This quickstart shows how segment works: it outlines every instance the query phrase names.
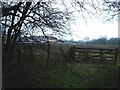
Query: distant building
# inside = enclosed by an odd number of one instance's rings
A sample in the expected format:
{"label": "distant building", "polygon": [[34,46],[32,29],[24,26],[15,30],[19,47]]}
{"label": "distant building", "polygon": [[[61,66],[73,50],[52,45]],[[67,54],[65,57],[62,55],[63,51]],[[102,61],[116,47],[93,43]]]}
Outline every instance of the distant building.
{"label": "distant building", "polygon": [[57,38],[52,36],[48,36],[49,40],[49,42],[53,42],[51,43],[56,42],[57,42]]}
{"label": "distant building", "polygon": [[[47,37],[43,36],[32,36],[28,37],[22,37],[21,41],[24,43],[32,43],[37,42],[40,43],[38,42],[42,43],[47,42]],[[52,42],[57,42],[57,38],[52,36],[48,36],[49,42],[54,43]]]}

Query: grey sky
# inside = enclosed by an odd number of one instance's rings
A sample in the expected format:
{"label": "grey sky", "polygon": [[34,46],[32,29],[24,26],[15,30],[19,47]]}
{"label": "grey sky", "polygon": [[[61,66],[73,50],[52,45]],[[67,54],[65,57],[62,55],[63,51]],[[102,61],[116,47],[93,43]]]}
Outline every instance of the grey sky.
{"label": "grey sky", "polygon": [[[88,15],[87,12],[84,12],[83,14],[85,17],[87,19],[83,19],[82,14],[81,12],[77,13],[79,12],[75,12],[74,15],[76,19],[74,22],[76,23],[72,23],[71,26],[72,36],[67,35],[67,36],[63,38],[65,39],[71,40],[69,39],[77,40],[82,40],[86,37],[90,37],[90,39],[100,38],[98,37],[103,36],[105,36],[109,38],[114,37],[118,37],[118,22],[114,20],[115,21],[111,22],[102,23],[102,19],[106,19],[107,17],[108,16],[104,17],[103,18],[103,14],[100,14],[103,12],[97,12],[99,13],[94,16],[92,14]],[[71,6],[70,3],[73,0],[63,0],[65,4],[70,11],[73,11],[79,9],[79,7],[76,7],[76,9]],[[60,7],[62,11],[63,10],[65,9],[65,8],[64,4],[62,7],[60,1],[62,0],[53,0],[56,1],[56,5],[53,7]],[[101,6],[100,2],[104,1],[102,0],[87,0],[85,1],[90,1],[91,4],[92,2],[96,3],[97,7],[99,6],[99,7]],[[87,7],[90,11],[91,12],[96,13],[96,12],[93,8],[86,4],[86,9]],[[53,1],[51,0],[41,0],[44,1]],[[85,24],[85,20],[88,22],[86,23]],[[6,0],[4,1],[8,1],[10,0]],[[80,0],[78,1],[82,1],[84,0]],[[37,1],[39,0],[35,0]],[[97,1],[99,2],[96,2]],[[109,17],[109,14],[108,15]]]}

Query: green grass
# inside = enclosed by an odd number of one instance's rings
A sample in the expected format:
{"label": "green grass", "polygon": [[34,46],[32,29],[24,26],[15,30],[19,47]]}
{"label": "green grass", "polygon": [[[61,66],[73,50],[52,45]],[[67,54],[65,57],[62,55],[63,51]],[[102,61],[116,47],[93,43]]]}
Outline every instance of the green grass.
{"label": "green grass", "polygon": [[117,87],[118,85],[118,66],[114,65],[110,65],[106,64],[102,65],[103,64],[88,64],[70,63],[65,63],[63,62],[58,64],[54,66],[49,68],[48,70],[46,67],[46,58],[39,59],[41,58],[39,57],[34,58],[34,60],[28,62],[28,59],[30,58],[26,58],[26,62],[21,63],[21,68],[19,72],[19,82],[16,82],[16,80],[12,80],[15,82],[9,87],[15,87],[32,88],[110,88]]}
{"label": "green grass", "polygon": [[12,87],[16,87],[21,88],[19,87],[28,88],[110,88],[117,87],[118,85],[118,70],[117,66],[111,65],[104,65],[86,64],[78,64],[74,63],[60,64],[48,69],[46,67],[46,62],[41,60],[35,60],[37,61],[30,62],[23,65],[21,70],[19,70],[19,73],[17,77],[20,79],[18,81],[14,80],[7,85],[5,86]]}
{"label": "green grass", "polygon": [[[50,53],[51,57],[50,55],[49,69],[47,68],[46,67],[47,63],[46,62],[46,55],[45,51],[37,48],[37,51],[33,53],[35,54],[34,55],[33,59],[31,59],[31,55],[26,56],[22,55],[20,63],[18,63],[18,64],[20,68],[18,71],[16,78],[18,78],[18,80],[14,79],[14,77],[12,77],[11,81],[7,82],[9,81],[3,81],[7,83],[7,84],[3,86],[22,88],[107,88],[118,87],[118,73],[120,69],[117,68],[119,67],[115,65],[101,64],[89,64],[71,63],[67,63],[63,61],[61,63],[62,58],[61,57],[56,51],[59,51],[59,46],[57,47],[53,46],[52,48],[51,46],[51,52],[55,52],[54,53]],[[54,61],[55,59],[57,63],[54,66],[52,62],[53,61]],[[63,48],[63,50],[67,51],[66,47]],[[39,53],[39,55],[36,55],[35,53]],[[28,51],[25,52],[28,53]],[[24,50],[26,50],[25,48]],[[10,76],[9,78],[11,78]],[[120,58],[120,55],[119,56]]]}
{"label": "green grass", "polygon": [[53,84],[52,85],[52,87],[63,88],[96,88],[100,87],[100,88],[104,87],[108,88],[117,87],[118,73],[117,68],[116,66],[112,66],[106,65],[108,66],[100,65],[84,64],[67,64],[64,68],[60,68],[58,67],[53,70],[51,70],[50,74],[50,78],[49,83]]}

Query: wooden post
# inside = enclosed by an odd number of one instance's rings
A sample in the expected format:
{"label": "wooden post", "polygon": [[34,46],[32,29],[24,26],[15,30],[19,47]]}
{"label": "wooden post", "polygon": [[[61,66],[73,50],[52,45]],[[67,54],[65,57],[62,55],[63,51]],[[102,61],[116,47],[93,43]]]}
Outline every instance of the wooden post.
{"label": "wooden post", "polygon": [[89,59],[89,47],[87,50],[87,55],[86,59],[88,60],[86,60],[88,63]]}
{"label": "wooden post", "polygon": [[102,49],[100,49],[100,61],[101,63],[103,58],[102,57]]}
{"label": "wooden post", "polygon": [[73,46],[73,59],[75,62],[75,46]]}
{"label": "wooden post", "polygon": [[115,64],[117,64],[117,48],[115,48]]}
{"label": "wooden post", "polygon": [[47,39],[47,69],[49,69],[49,62],[50,50],[50,44],[48,36]]}

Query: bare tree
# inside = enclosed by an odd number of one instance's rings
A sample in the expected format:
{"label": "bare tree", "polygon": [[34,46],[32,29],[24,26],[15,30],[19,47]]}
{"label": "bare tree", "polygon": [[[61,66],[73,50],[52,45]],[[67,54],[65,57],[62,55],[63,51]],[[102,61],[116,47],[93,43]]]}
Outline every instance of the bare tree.
{"label": "bare tree", "polygon": [[68,30],[70,30],[64,25],[68,22],[68,18],[66,18],[67,14],[66,15],[66,11],[61,11],[57,8],[53,8],[52,5],[46,2],[14,2],[14,3],[12,2],[8,3],[2,2],[2,22],[3,28],[2,32],[3,32],[2,36],[3,38],[3,42],[5,42],[4,52],[11,51],[15,43],[21,35],[31,34],[30,31],[38,31],[38,32],[42,31],[42,32],[46,37],[45,33],[46,31],[51,30],[52,30],[53,33],[58,34],[60,35],[65,34],[69,32]]}
{"label": "bare tree", "polygon": [[3,27],[2,32],[3,49],[3,53],[5,58],[2,59],[6,59],[4,61],[5,63],[7,59],[8,60],[12,58],[11,57],[15,48],[16,43],[20,40],[22,36],[33,35],[35,35],[41,32],[42,32],[45,37],[46,37],[48,46],[47,49],[47,68],[48,66],[49,57],[50,49],[50,44],[48,39],[49,39],[46,32],[53,32],[51,33],[59,36],[63,36],[65,34],[70,34],[69,27],[67,24],[69,24],[70,19],[69,14],[67,10],[61,10],[57,7],[54,7],[55,3],[53,2],[45,2],[39,1],[41,2],[1,2],[2,10],[2,20],[1,22]]}
{"label": "bare tree", "polygon": [[106,15],[107,15],[107,19],[105,20],[110,21],[116,19],[117,21],[120,14],[120,1],[118,0],[102,0],[104,1],[103,4],[103,10]]}
{"label": "bare tree", "polygon": [[[41,2],[43,1],[37,2],[1,2],[2,14],[2,24],[4,29],[3,30],[3,39],[5,35],[7,35],[3,41],[6,42],[5,48],[6,47],[5,52],[7,49],[9,45],[14,46],[11,44],[14,44],[18,37],[21,35],[31,34],[31,32],[35,33],[35,32],[37,33],[41,31],[45,36],[45,32],[51,30],[53,34],[54,33],[59,35],[68,34],[69,32],[68,33],[69,28],[67,26],[69,20],[73,17],[72,14],[76,13],[74,12],[79,12],[83,19],[86,21],[87,16],[91,17],[92,18],[93,16],[97,16],[97,13],[101,15],[100,10],[111,12],[112,16],[111,18],[112,18],[116,15],[119,14],[120,8],[120,2],[118,1],[102,0],[69,0],[69,3],[68,0],[58,0],[60,1],[54,0],[48,0],[45,2]],[[59,5],[58,7],[54,5]],[[61,7],[65,7],[63,8],[61,10]]]}
{"label": "bare tree", "polygon": [[[87,19],[88,17],[92,19],[95,17],[99,19],[101,19],[101,18],[105,20],[103,21],[110,21],[116,18],[118,21],[118,15],[120,15],[120,1],[118,0],[69,0],[69,4],[71,5],[68,5],[74,8],[73,12],[79,12],[79,16],[83,17],[81,19],[83,18],[86,23],[87,21]],[[67,2],[66,4],[67,0],[62,0],[63,4],[67,6],[68,3]]]}
{"label": "bare tree", "polygon": [[[4,44],[3,47],[4,52],[6,53],[10,53],[14,48],[15,43],[23,36],[34,34],[42,32],[48,40],[46,32],[51,32],[56,35],[62,36],[65,34],[70,34],[70,28],[69,21],[71,21],[75,15],[76,12],[79,12],[79,14],[87,23],[87,19],[88,15],[91,19],[94,15],[95,16],[97,17],[101,15],[100,11],[106,11],[111,12],[112,19],[114,16],[119,14],[120,8],[120,2],[118,1],[100,0],[48,0],[45,2],[42,1],[38,2],[33,2],[35,1],[29,2],[0,2],[1,4],[2,12],[2,16],[1,21],[3,29],[2,30],[2,40]],[[49,44],[48,42],[48,46],[49,48]]]}

